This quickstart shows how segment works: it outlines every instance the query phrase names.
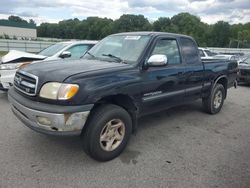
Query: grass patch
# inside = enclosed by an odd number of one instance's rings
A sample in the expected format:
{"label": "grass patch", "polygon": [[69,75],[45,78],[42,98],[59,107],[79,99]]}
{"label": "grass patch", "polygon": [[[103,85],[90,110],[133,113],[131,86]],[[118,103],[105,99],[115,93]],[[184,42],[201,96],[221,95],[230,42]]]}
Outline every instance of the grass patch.
{"label": "grass patch", "polygon": [[7,54],[9,52],[6,52],[0,51],[0,57],[1,57]]}

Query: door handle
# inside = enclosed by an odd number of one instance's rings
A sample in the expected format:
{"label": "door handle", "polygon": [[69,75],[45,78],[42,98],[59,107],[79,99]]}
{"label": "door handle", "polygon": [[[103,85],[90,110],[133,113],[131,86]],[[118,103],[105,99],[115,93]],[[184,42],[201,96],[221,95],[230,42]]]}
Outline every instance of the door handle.
{"label": "door handle", "polygon": [[183,74],[183,72],[178,72],[177,75],[179,76]]}

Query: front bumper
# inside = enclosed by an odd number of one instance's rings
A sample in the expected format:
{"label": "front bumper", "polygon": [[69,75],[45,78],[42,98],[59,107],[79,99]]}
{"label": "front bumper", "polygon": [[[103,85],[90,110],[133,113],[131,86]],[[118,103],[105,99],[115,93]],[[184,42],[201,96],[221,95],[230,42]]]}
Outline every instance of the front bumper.
{"label": "front bumper", "polygon": [[246,75],[242,76],[244,75],[239,75],[238,77],[238,81],[241,82],[246,82],[250,83],[250,76],[244,76]]}
{"label": "front bumper", "polygon": [[[51,135],[70,136],[75,136],[80,135],[85,124],[88,116],[93,105],[73,106],[60,106],[60,110],[57,105],[44,104],[32,101],[25,98],[23,101],[16,100],[21,98],[22,96],[16,92],[12,87],[9,91],[8,98],[11,104],[12,111],[26,126],[37,132]],[[29,101],[29,104],[20,104],[25,102]],[[47,107],[50,110],[44,111]],[[42,108],[39,111],[39,105]],[[33,106],[37,104],[37,107]],[[80,108],[83,111],[79,111]]]}
{"label": "front bumper", "polygon": [[14,79],[15,74],[17,70],[15,69],[13,70],[0,70],[0,90],[7,90],[13,85]]}
{"label": "front bumper", "polygon": [[7,89],[5,89],[1,83],[0,81],[0,90],[5,91],[7,91]]}

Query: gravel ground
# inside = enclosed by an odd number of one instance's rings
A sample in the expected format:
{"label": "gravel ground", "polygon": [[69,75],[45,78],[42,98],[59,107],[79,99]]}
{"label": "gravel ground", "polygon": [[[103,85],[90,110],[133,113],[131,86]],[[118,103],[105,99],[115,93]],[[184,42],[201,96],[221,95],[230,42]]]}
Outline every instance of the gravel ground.
{"label": "gravel ground", "polygon": [[80,138],[75,137],[71,138],[51,137],[34,132],[20,123],[11,112],[6,94],[0,93],[0,188],[8,187],[12,188],[19,187],[56,187],[60,188],[65,187],[144,187],[183,187],[198,188],[202,187],[235,188],[250,188],[250,86],[241,86],[236,90],[231,88],[223,109],[218,115],[209,115],[201,111],[201,101],[179,107],[145,117],[140,120],[137,136],[132,136],[129,145],[123,154],[115,160],[104,163],[97,162],[88,157],[82,150]]}

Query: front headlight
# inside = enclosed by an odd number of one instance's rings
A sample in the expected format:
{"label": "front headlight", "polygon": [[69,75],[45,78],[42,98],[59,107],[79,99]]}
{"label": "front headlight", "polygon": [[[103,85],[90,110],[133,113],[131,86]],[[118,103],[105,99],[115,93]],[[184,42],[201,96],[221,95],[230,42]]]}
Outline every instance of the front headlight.
{"label": "front headlight", "polygon": [[54,82],[51,82],[44,84],[41,89],[39,95],[40,97],[49,99],[58,100],[68,100],[72,98],[78,92],[79,86],[76,84],[70,84]]}
{"label": "front headlight", "polygon": [[0,70],[13,70],[23,67],[25,65],[27,65],[31,63],[32,62],[23,62],[21,63],[13,63],[1,64],[0,66]]}
{"label": "front headlight", "polygon": [[10,70],[17,69],[18,68],[17,64],[1,64],[0,66],[0,70]]}

